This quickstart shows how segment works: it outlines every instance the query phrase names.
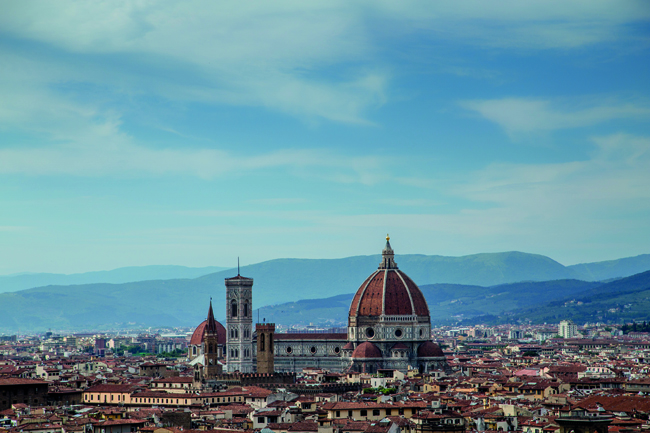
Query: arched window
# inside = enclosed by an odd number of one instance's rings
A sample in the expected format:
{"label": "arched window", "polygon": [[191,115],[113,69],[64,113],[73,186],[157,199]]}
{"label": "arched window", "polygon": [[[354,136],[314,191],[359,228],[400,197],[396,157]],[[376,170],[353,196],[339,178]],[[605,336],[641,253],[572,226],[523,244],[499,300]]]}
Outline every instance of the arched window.
{"label": "arched window", "polygon": [[193,346],[192,348],[192,352],[193,356],[196,356],[197,352],[197,350],[196,346]]}
{"label": "arched window", "polygon": [[248,317],[248,302],[245,302],[244,305],[243,311],[243,315],[244,317]]}
{"label": "arched window", "polygon": [[211,343],[210,343],[208,347],[208,352],[209,354],[213,353],[213,347]]}
{"label": "arched window", "polygon": [[238,315],[237,306],[237,302],[234,300],[232,300],[231,305],[231,317],[237,317]]}
{"label": "arched window", "polygon": [[269,351],[272,352],[273,352],[273,334],[269,334]]}
{"label": "arched window", "polygon": [[260,335],[260,351],[263,352],[265,351],[265,335],[266,334],[262,333]]}

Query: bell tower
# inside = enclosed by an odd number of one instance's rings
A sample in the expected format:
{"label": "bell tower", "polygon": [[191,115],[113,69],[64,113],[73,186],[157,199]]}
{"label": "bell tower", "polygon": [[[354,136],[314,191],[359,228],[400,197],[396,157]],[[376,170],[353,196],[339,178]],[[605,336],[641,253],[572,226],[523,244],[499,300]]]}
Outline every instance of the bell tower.
{"label": "bell tower", "polygon": [[252,309],[252,293],[253,279],[244,277],[239,274],[235,277],[225,279],[226,291],[227,312],[226,321],[227,341],[225,353],[228,372],[238,371],[244,373],[250,373],[254,372],[253,363],[253,348]]}
{"label": "bell tower", "polygon": [[257,373],[272,374],[274,373],[274,340],[275,324],[271,323],[263,323],[265,324],[256,323],[257,345]]}
{"label": "bell tower", "polygon": [[217,322],[214,317],[211,300],[210,301],[210,305],[204,333],[204,357],[205,361],[204,372],[204,378],[208,379],[212,379],[216,377],[216,375],[221,374],[221,366],[218,362],[219,355],[218,334]]}

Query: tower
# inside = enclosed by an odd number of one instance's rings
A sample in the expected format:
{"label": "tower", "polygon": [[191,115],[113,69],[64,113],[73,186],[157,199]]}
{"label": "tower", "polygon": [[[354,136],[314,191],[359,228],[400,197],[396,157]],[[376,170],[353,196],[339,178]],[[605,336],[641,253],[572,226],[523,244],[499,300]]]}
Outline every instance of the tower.
{"label": "tower", "polygon": [[205,362],[204,371],[204,378],[208,379],[212,379],[217,375],[221,373],[221,366],[218,362],[219,355],[218,332],[218,326],[214,317],[211,300],[210,303],[208,314],[206,326],[205,325],[204,346],[203,350]]}
{"label": "tower", "polygon": [[225,279],[226,290],[227,316],[226,322],[227,338],[226,352],[227,372],[239,371],[243,373],[250,373],[254,371],[253,367],[252,322],[252,293],[253,279],[244,277],[239,274],[235,277]]}
{"label": "tower", "polygon": [[275,324],[270,323],[264,324],[256,323],[257,345],[257,373],[274,374],[274,338]]}

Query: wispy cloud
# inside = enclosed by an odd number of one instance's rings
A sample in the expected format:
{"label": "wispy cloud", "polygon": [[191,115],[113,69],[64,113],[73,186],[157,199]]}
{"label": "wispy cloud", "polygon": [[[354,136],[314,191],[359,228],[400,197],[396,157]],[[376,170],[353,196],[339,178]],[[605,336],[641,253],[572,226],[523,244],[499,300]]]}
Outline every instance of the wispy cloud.
{"label": "wispy cloud", "polygon": [[373,184],[387,178],[384,168],[387,164],[380,158],[339,155],[325,150],[286,149],[257,155],[239,155],[221,150],[205,148],[201,149],[149,148],[129,143],[128,139],[104,140],[91,146],[69,145],[41,148],[18,148],[0,149],[0,174],[49,175],[66,175],[90,177],[115,176],[187,175],[210,179],[233,173],[240,173],[272,169],[283,169],[289,174],[305,177],[316,177],[335,182]]}
{"label": "wispy cloud", "polygon": [[20,232],[31,229],[27,226],[0,226],[0,232]]}
{"label": "wispy cloud", "polygon": [[[572,48],[625,38],[630,23],[642,22],[650,17],[650,9],[644,1],[614,2],[604,0],[580,1],[505,1],[494,4],[477,1],[458,3],[421,1],[352,3],[340,1],[217,2],[194,0],[178,3],[167,1],[153,3],[136,1],[81,3],[63,0],[54,2],[36,1],[5,3],[0,19],[0,27],[7,34],[19,39],[49,46],[61,51],[65,58],[36,56],[32,61],[38,65],[29,69],[29,75],[68,69],[65,80],[110,87],[130,95],[149,93],[173,100],[260,106],[303,118],[362,124],[368,123],[368,111],[386,102],[391,75],[377,58],[382,48],[377,35],[397,35],[417,31],[430,40],[454,40],[477,46],[520,47],[537,49]],[[336,68],[336,74],[318,73],[325,68]],[[144,76],[138,74],[143,68],[152,72]],[[61,82],[55,73],[50,84]],[[361,60],[364,68],[356,67]]]}
{"label": "wispy cloud", "polygon": [[590,103],[581,103],[521,98],[503,98],[505,99],[463,101],[459,104],[464,108],[474,111],[505,129],[508,133],[513,134],[583,127],[615,119],[628,119],[645,120],[650,119],[650,105],[641,103],[628,103],[617,101],[587,101]]}

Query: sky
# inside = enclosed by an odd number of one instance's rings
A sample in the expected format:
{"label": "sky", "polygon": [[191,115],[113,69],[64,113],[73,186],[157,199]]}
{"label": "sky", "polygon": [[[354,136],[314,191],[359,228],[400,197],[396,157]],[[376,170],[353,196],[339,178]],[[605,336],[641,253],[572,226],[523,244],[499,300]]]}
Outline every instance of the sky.
{"label": "sky", "polygon": [[459,255],[513,250],[546,255],[566,265],[650,253],[650,2],[644,1],[335,1],[50,1],[12,0],[0,2],[0,274],[27,272],[69,273],[153,264],[236,266],[278,258],[333,258],[380,253],[387,232],[396,254]]}

